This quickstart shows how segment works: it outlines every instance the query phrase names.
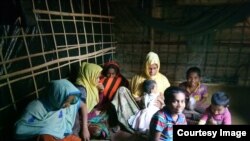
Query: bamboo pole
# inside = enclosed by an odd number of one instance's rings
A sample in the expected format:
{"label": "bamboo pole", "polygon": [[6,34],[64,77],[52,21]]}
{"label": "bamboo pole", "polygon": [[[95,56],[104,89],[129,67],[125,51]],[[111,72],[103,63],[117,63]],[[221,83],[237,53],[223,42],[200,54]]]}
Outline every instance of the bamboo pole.
{"label": "bamboo pole", "polygon": [[[22,101],[28,97],[33,95],[37,92],[35,91],[33,92],[32,92],[26,95],[20,99],[15,101],[14,104],[15,104],[21,101]],[[5,106],[0,108],[0,111],[2,111],[13,105],[13,104],[9,104]],[[45,87],[43,87],[37,90],[38,92],[43,90]]]}
{"label": "bamboo pole", "polygon": [[[68,48],[68,43],[66,35],[66,34],[65,30],[66,32],[65,28],[63,16],[61,14],[60,18],[61,16],[61,21],[63,29],[64,38],[65,42],[65,45],[67,49],[66,52],[67,50],[67,57],[71,56],[69,54],[69,48],[68,50],[69,46]],[[61,0],[57,1],[59,2],[59,11],[62,12],[61,4]],[[69,64],[69,70],[71,70],[71,66]],[[70,61],[67,62],[70,63]],[[57,47],[58,49],[58,46]]]}
{"label": "bamboo pole", "polygon": [[[87,45],[88,44],[86,31],[85,24],[85,19],[83,15],[82,18],[83,21],[82,24],[84,30],[85,36],[84,34],[85,40],[85,45]],[[81,12],[84,13],[84,6],[81,7]],[[86,48],[86,54],[88,54],[88,49],[86,46],[85,50]],[[85,5],[83,3],[83,0],[81,0],[81,5]],[[87,61],[88,63],[88,58]]]}
{"label": "bamboo pole", "polygon": [[[14,36],[10,36],[0,37],[3,39],[20,38],[24,40],[25,48],[27,52],[27,56],[23,56],[16,58],[4,61],[0,62],[0,65],[6,66],[6,64],[11,63],[15,63],[24,59],[28,59],[30,66],[30,68],[25,69],[14,72],[8,74],[5,66],[5,75],[0,75],[0,80],[7,80],[6,83],[1,83],[0,86],[1,87],[8,85],[12,99],[12,103],[6,106],[0,108],[0,112],[1,111],[13,105],[16,110],[16,103],[21,100],[15,100],[12,91],[11,84],[27,78],[33,78],[33,82],[35,86],[35,91],[27,95],[22,98],[23,100],[29,96],[36,94],[37,97],[39,97],[39,93],[41,88],[38,88],[36,83],[35,76],[46,73],[48,74],[48,79],[50,79],[49,72],[55,70],[59,70],[59,77],[62,77],[60,73],[60,68],[64,67],[76,62],[80,62],[83,60],[87,60],[94,57],[96,61],[98,57],[110,54],[114,54],[115,47],[113,47],[116,42],[113,42],[111,27],[114,24],[110,21],[114,18],[110,15],[106,16],[101,15],[90,14],[74,13],[73,7],[71,4],[72,13],[65,12],[59,11],[49,11],[48,0],[45,1],[46,6],[48,11],[42,10],[37,10],[35,6],[35,2],[36,1],[32,0],[33,7],[38,29],[39,34],[25,34],[25,32],[22,28],[22,35]],[[66,33],[64,24],[62,33],[55,33],[53,22],[62,22],[63,25],[65,21],[66,22],[74,22],[76,31],[75,33]],[[27,39],[29,37],[39,37],[41,42],[41,46],[42,52],[33,54],[31,54],[29,49],[33,46],[28,46]],[[46,36],[52,36],[55,46],[55,50],[49,51],[44,51],[44,47],[43,38]],[[53,33],[41,33],[43,32],[39,25],[42,22],[49,22]],[[39,56],[43,57],[45,63],[37,66],[33,66],[32,62],[32,58]],[[68,45],[66,37],[68,35],[77,35],[77,44]],[[59,35],[63,35],[65,40],[65,45],[57,45],[56,36],[61,36]],[[55,60],[47,61],[45,55],[56,52],[57,56]],[[110,24],[110,33],[105,34],[103,33],[102,24]],[[78,33],[76,24],[79,22],[83,23],[84,31],[83,33]],[[92,27],[92,32],[87,34],[85,27],[85,23],[91,23]],[[79,52],[78,56],[74,56],[70,57],[68,52],[77,48]],[[94,28],[95,23],[100,24],[101,28],[101,33],[95,33]],[[58,53],[62,51],[67,51],[67,57],[63,58],[59,58]],[[111,36],[111,42],[103,42],[104,35]],[[39,14],[48,14],[49,19],[40,19]],[[91,34],[94,40],[93,43],[88,43],[87,36]],[[96,42],[94,37],[97,35],[101,35],[101,42]],[[80,38],[83,34],[86,42],[84,44],[80,44]],[[80,48],[85,48],[87,54],[81,55]],[[53,15],[57,15],[61,16],[61,19],[52,19],[51,16]],[[65,16],[73,16],[73,20],[62,19]],[[88,51],[89,47],[94,47],[94,52],[90,53]],[[111,47],[103,49],[104,44],[111,44]],[[96,45],[101,45],[103,48],[97,51]],[[76,20],[75,17],[82,17],[83,20]],[[90,17],[91,21],[84,20],[85,17]],[[93,18],[99,18],[101,21],[93,21]],[[55,67],[51,68],[48,67],[55,64],[59,64]],[[110,22],[103,22],[103,19],[108,19]],[[104,58],[102,62],[104,62]],[[100,0],[99,5],[100,7]],[[84,12],[84,10],[81,11]]]}
{"label": "bamboo pole", "polygon": [[[13,94],[12,88],[9,82],[10,82],[9,78],[5,78],[7,79],[7,83],[10,93],[12,103],[15,110],[17,109],[16,106],[15,102],[14,104],[15,100]],[[6,66],[7,65],[3,64],[3,69],[5,74],[7,74],[7,71]],[[2,52],[2,48],[0,48],[0,54],[1,60],[4,60]]]}
{"label": "bamboo pole", "polygon": [[[35,72],[34,75],[37,76],[37,75],[45,73],[51,71],[64,67],[64,66],[72,64],[79,61],[90,59],[96,57],[94,56],[90,56],[88,57],[78,57],[78,59],[75,59],[67,63],[66,63],[63,65],[57,67],[51,68],[47,70]],[[9,83],[13,83],[27,78],[31,77],[31,75],[28,75],[21,77],[8,81],[10,82],[2,83],[1,82],[0,87],[2,87],[9,84]],[[112,52],[106,52],[101,54],[95,55],[98,57],[104,55],[112,54],[116,52],[110,51]],[[42,69],[41,67],[40,69]]]}
{"label": "bamboo pole", "polygon": [[51,11],[47,10],[49,11],[35,9],[34,8],[33,12],[39,14],[45,14],[54,15],[71,16],[82,17],[99,18],[110,19],[114,19],[114,17],[110,16],[97,15],[93,14],[77,13],[60,12],[55,11]]}
{"label": "bamboo pole", "polygon": [[[30,55],[29,50],[27,43],[27,41],[25,37],[23,37],[24,44],[27,54],[29,62],[30,67],[33,67]],[[34,71],[31,71],[31,74],[32,78],[36,93],[37,98],[39,98],[38,94],[37,89],[36,81],[34,75]],[[22,27],[21,30],[21,31],[24,36],[25,34],[25,33]]]}
{"label": "bamboo pole", "polygon": [[[44,51],[45,53],[44,49],[43,36],[40,34],[42,34],[38,20],[38,18],[37,14],[34,14],[36,19],[37,26],[39,34],[41,45],[42,53],[44,54],[42,54],[44,62],[48,62],[46,60],[45,54]],[[47,73],[47,77],[50,82],[50,75],[49,70]],[[33,8],[34,9],[36,9],[34,0],[32,0]],[[48,70],[48,66],[45,68]],[[32,56],[33,55],[29,56],[32,57]]]}
{"label": "bamboo pole", "polygon": [[[50,19],[52,20],[50,21],[57,22],[72,22],[75,20],[67,19]],[[91,23],[100,23],[109,24],[113,24],[115,23],[104,22],[94,21],[90,21],[86,20],[84,22],[89,23],[93,22]],[[46,22],[49,21],[51,20],[46,19],[38,19],[38,21]],[[75,19],[76,22],[82,22],[84,21],[80,20]],[[98,18],[101,19],[103,18]]]}
{"label": "bamboo pole", "polygon": [[111,47],[107,48],[104,49],[94,52],[83,55],[71,57],[62,58],[58,58],[54,60],[47,62],[41,65],[26,69],[18,71],[19,72],[15,72],[3,75],[0,78],[0,80],[6,79],[12,77],[19,75],[22,75],[29,72],[33,71],[38,70],[47,66],[55,64],[66,61],[70,60],[74,60],[88,58],[99,55],[103,55],[101,54],[111,51],[113,49],[115,49],[115,47]]}
{"label": "bamboo pole", "polygon": [[[73,17],[73,21],[75,30],[77,43],[78,49],[78,54],[80,57],[81,53],[79,40],[79,38],[78,34],[79,36],[76,23],[75,16],[71,16]],[[70,5],[72,14],[73,13],[75,13],[74,10],[72,3],[72,0],[70,0]],[[81,63],[79,60],[79,65],[81,65]]]}
{"label": "bamboo pole", "polygon": [[[57,59],[59,58],[58,51],[56,45],[57,47],[57,44],[54,32],[54,28],[53,24],[51,20],[51,14],[50,13],[48,14],[50,22],[50,23],[52,34],[53,39],[54,43],[55,51]],[[48,11],[49,11],[48,2],[47,1],[49,0],[45,0],[46,7]],[[62,74],[61,76],[61,71],[62,70],[58,69],[59,75],[60,80],[61,78]],[[61,66],[59,65],[61,64],[57,63],[58,66]]]}
{"label": "bamboo pole", "polygon": [[[49,33],[43,33],[39,34],[30,34],[22,35],[8,36],[0,37],[3,39],[18,38],[22,38],[24,35],[24,37],[28,37],[43,36],[49,36],[58,35],[56,36],[61,35],[76,35],[76,33],[64,33],[66,34],[62,33],[53,33],[55,34]],[[93,33],[77,33],[80,35],[93,35]],[[106,36],[110,35],[110,36],[115,34],[102,34],[94,33],[94,35],[108,35]]]}
{"label": "bamboo pole", "polygon": [[[101,4],[100,0],[97,1],[99,1],[100,9],[100,15],[102,15],[102,11]],[[100,27],[101,31],[100,31],[102,35],[103,33],[103,29],[102,24],[100,24]],[[104,65],[104,56],[102,56],[102,63],[100,64]],[[105,41],[103,40],[103,36],[101,36],[101,42]],[[102,23],[103,23],[101,17],[100,19],[100,23]],[[101,49],[103,49],[103,44],[101,44]],[[100,42],[100,41],[99,40],[99,42]]]}
{"label": "bamboo pole", "polygon": [[[93,23],[91,22],[91,29],[93,30],[91,30],[93,34],[92,35],[93,41],[95,44],[95,39],[94,32],[95,34]],[[91,0],[89,0],[89,6],[91,16],[92,14],[92,9],[91,6],[92,8],[91,4]],[[96,51],[96,47],[94,44],[94,53]],[[91,21],[92,21],[93,21],[93,17],[92,16],[90,17]],[[95,62],[97,62],[97,58],[95,56]]]}
{"label": "bamboo pole", "polygon": [[[14,62],[19,61],[26,59],[28,59],[28,56],[23,56],[21,57],[20,57],[4,61],[0,62],[0,66],[1,65]],[[45,55],[57,52],[55,50],[51,50],[51,51],[44,52],[32,54],[30,56],[31,58],[43,55]],[[61,48],[57,50],[60,52],[65,51],[67,50],[67,46],[61,45],[63,46],[57,46],[57,48]],[[100,43],[90,43],[88,44],[87,45],[87,46],[85,45],[87,44],[80,44],[80,47],[84,47],[92,46],[95,44],[102,44]],[[68,45],[68,47],[71,49],[69,50],[77,49],[78,47],[77,45],[73,44],[72,45]],[[104,42],[104,44],[109,44],[112,42]]]}

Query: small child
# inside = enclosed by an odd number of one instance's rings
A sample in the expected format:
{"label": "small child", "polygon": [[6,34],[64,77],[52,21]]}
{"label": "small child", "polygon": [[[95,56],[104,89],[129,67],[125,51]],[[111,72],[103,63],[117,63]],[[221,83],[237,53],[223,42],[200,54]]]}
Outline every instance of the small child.
{"label": "small child", "polygon": [[164,102],[166,106],[153,115],[152,119],[150,123],[150,140],[154,140],[171,141],[173,140],[173,125],[186,125],[186,119],[184,114],[182,113],[185,107],[185,93],[181,88],[173,86],[172,86],[168,88],[167,88],[164,93]]}
{"label": "small child", "polygon": [[214,93],[211,99],[211,105],[207,108],[205,112],[202,116],[198,124],[201,125],[207,124],[214,125],[231,125],[231,115],[228,109],[229,103],[229,97],[223,92],[217,92],[215,93]]}
{"label": "small child", "polygon": [[[144,93],[142,99],[142,105],[143,109],[138,111],[135,115],[131,116],[128,121],[129,124],[132,128],[140,133],[147,133],[147,132],[149,129],[149,124],[153,115],[154,114],[159,110],[160,110],[161,106],[160,108],[155,105],[156,103],[156,101],[162,101],[163,103],[163,98],[162,100],[160,94],[157,90],[157,86],[156,81],[152,80],[145,80],[143,83],[143,89]],[[163,105],[164,105],[164,103],[160,104]]]}

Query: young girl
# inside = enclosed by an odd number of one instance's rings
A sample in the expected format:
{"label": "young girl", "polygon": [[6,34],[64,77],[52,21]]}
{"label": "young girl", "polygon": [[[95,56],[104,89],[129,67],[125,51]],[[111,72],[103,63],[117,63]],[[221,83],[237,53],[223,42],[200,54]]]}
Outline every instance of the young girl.
{"label": "young girl", "polygon": [[149,129],[149,124],[154,113],[155,114],[160,108],[154,105],[157,100],[162,101],[162,105],[164,105],[163,100],[163,98],[161,98],[160,94],[157,90],[157,86],[156,81],[152,80],[145,80],[143,83],[143,91],[144,91],[142,99],[142,104],[143,109],[138,111],[135,115],[131,116],[128,121],[130,126],[135,130],[141,133],[146,133]]}
{"label": "young girl", "polygon": [[168,141],[172,141],[173,139],[173,125],[187,125],[185,115],[181,113],[184,110],[185,106],[185,94],[183,90],[181,88],[172,86],[168,88],[167,88],[164,93],[164,102],[166,106],[153,115],[152,119],[150,123],[150,140],[154,140]]}
{"label": "young girl", "polygon": [[206,110],[206,111],[202,116],[199,122],[199,125],[209,124],[214,125],[231,125],[231,115],[228,109],[230,99],[229,101],[229,99],[227,95],[223,92],[217,92],[215,93],[214,93],[211,99],[211,104]]}
{"label": "young girl", "polygon": [[180,84],[179,86],[186,91],[186,95],[187,105],[185,111],[184,109],[184,113],[187,119],[188,124],[197,124],[201,115],[201,113],[203,113],[207,107],[209,105],[205,104],[205,103],[207,99],[207,88],[205,85],[201,83],[201,70],[197,67],[192,67],[188,69],[186,73],[186,77],[187,81]]}

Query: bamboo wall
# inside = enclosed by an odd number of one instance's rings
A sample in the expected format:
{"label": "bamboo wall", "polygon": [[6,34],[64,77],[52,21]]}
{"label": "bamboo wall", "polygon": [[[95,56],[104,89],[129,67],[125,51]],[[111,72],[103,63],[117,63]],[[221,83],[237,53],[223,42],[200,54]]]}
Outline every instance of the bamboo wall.
{"label": "bamboo wall", "polygon": [[[122,6],[116,3],[112,3],[118,8],[114,9],[114,14],[116,13],[123,18],[115,19],[116,26],[114,30],[116,35],[117,45],[118,46],[116,56],[123,68],[122,69],[126,76],[130,78],[136,73],[141,72],[141,66],[147,52],[151,50],[156,52],[160,56],[161,64],[161,72],[167,76],[172,83],[186,80],[185,79],[185,74],[187,69],[192,66],[196,66],[200,67],[202,71],[203,81],[209,83],[223,83],[237,85],[250,86],[250,32],[250,17],[249,17],[229,28],[218,30],[206,38],[200,38],[200,41],[205,42],[209,40],[211,44],[200,46],[198,42],[197,45],[188,46],[188,43],[192,41],[186,36],[179,34],[169,33],[153,29],[150,27],[145,25],[132,16],[133,15],[126,4],[122,5]],[[182,11],[172,12],[168,9],[179,9],[178,5],[181,1],[177,3],[172,3],[168,7],[168,2],[157,0],[155,0],[153,8],[151,11],[153,17],[158,18],[163,21],[172,21],[173,23],[178,19],[188,17]],[[218,6],[225,4],[231,4],[229,3],[221,2]],[[201,3],[197,6],[203,5],[205,3]],[[181,6],[185,5],[184,0]],[[135,3],[131,3],[127,5],[137,4]],[[214,5],[217,3],[210,2]],[[191,1],[189,4],[192,5]],[[122,9],[121,11],[117,10]]]}
{"label": "bamboo wall", "polygon": [[[69,78],[75,68],[85,61],[99,64],[101,65],[105,62],[112,59],[116,44],[113,38],[112,28],[113,24],[113,18],[110,14],[109,3],[105,0],[46,0],[42,1],[30,0],[25,2],[23,15],[18,16],[14,23],[7,25],[0,25],[1,32],[0,43],[0,130],[0,141],[11,140],[13,128],[13,123],[17,120],[27,104],[32,100],[38,98],[44,88],[44,85],[49,81],[57,79]],[[34,25],[30,25],[34,17]],[[25,15],[28,11],[32,15]]]}

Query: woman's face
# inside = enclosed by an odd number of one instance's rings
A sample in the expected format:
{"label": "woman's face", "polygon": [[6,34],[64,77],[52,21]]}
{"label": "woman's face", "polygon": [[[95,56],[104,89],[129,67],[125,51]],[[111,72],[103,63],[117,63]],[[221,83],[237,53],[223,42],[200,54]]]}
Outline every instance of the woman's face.
{"label": "woman's face", "polygon": [[113,68],[109,68],[107,73],[107,77],[115,77],[117,73],[116,74],[116,70]]}
{"label": "woman's face", "polygon": [[174,100],[170,103],[170,108],[173,114],[177,114],[182,113],[183,109],[184,111],[185,105],[185,94],[181,92],[176,93],[174,94],[175,96]]}
{"label": "woman's face", "polygon": [[100,72],[97,76],[96,80],[95,84],[96,82],[96,87],[99,83],[101,74]]}
{"label": "woman's face", "polygon": [[148,71],[150,76],[155,76],[157,74],[158,70],[158,65],[157,64],[153,64],[148,67]]}
{"label": "woman's face", "polygon": [[200,77],[199,76],[196,72],[192,72],[188,75],[187,79],[188,85],[191,87],[195,87],[199,84],[200,80]]}

